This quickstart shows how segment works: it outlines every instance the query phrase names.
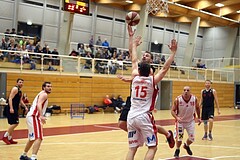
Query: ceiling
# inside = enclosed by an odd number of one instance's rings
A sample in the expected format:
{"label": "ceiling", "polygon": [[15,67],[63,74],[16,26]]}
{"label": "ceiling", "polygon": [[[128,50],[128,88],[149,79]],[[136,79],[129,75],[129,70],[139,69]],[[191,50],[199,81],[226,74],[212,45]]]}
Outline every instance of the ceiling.
{"label": "ceiling", "polygon": [[[240,0],[168,0],[168,5],[169,13],[167,14],[159,13],[155,15],[150,15],[160,18],[168,19],[174,22],[183,23],[191,23],[196,17],[200,17],[201,19],[200,23],[200,27],[210,27],[219,26],[240,27],[240,13],[236,13],[238,11],[240,12]],[[128,3],[124,0],[91,0],[98,4],[107,5],[113,7],[120,8],[127,11],[141,11],[141,6],[145,5],[147,0],[132,0],[134,3]],[[223,7],[219,7],[215,6],[216,3],[220,3],[224,5]]]}

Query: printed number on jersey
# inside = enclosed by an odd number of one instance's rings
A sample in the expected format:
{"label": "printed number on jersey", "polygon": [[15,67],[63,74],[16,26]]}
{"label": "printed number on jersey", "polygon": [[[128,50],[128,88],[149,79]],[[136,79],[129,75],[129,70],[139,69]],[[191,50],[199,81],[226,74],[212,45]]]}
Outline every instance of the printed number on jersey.
{"label": "printed number on jersey", "polygon": [[136,85],[135,90],[136,95],[135,95],[138,99],[140,97],[141,98],[145,98],[147,95],[147,86],[137,86]]}

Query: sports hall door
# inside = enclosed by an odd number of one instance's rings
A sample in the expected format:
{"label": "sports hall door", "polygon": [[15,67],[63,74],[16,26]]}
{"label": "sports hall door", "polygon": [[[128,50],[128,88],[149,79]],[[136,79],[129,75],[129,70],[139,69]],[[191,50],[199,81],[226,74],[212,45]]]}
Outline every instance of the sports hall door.
{"label": "sports hall door", "polygon": [[156,103],[156,108],[162,110],[167,110],[171,109],[172,101],[172,82],[168,81],[161,81],[161,83],[159,83],[160,92],[159,93],[158,99]]}

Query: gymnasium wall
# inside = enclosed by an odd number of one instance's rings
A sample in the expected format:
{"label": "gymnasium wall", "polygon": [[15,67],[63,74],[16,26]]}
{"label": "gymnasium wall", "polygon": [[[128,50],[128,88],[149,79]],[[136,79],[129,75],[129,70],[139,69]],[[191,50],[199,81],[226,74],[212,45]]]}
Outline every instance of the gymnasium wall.
{"label": "gymnasium wall", "polygon": [[[120,81],[118,78],[100,77],[83,77],[71,76],[49,75],[27,74],[7,73],[7,94],[8,96],[12,87],[16,85],[16,79],[20,77],[24,79],[24,85],[22,89],[23,93],[27,93],[29,98],[30,102],[32,102],[37,93],[41,91],[41,86],[44,81],[51,81],[53,86],[52,92],[49,96],[49,106],[54,104],[59,105],[63,108],[70,108],[70,103],[83,103],[87,106],[94,105],[94,104],[101,105],[104,97],[107,93],[110,97],[114,94],[116,96],[121,95],[125,101],[130,92],[130,84],[125,82]],[[234,107],[234,84],[220,83],[213,83],[212,88],[216,89],[218,94],[219,102],[220,107]],[[200,93],[204,86],[204,82],[193,82],[173,81],[172,85],[172,102],[179,95],[181,95],[183,91],[183,87],[187,85],[191,87],[192,94],[196,95],[200,101]]]}
{"label": "gymnasium wall", "polygon": [[103,99],[107,93],[111,97],[113,93],[116,97],[121,94],[124,100],[129,96],[130,88],[129,90],[130,83],[123,82],[117,78],[92,77],[65,76],[53,75],[24,74],[7,73],[7,95],[9,95],[12,88],[16,83],[17,78],[24,78],[24,85],[22,89],[23,93],[27,93],[27,94],[31,103],[37,94],[42,90],[41,88],[43,81],[50,81],[52,84],[52,92],[49,96],[49,106],[54,104],[59,105],[63,108],[70,108],[70,103],[82,103],[88,106],[96,104],[97,105],[102,105]]}
{"label": "gymnasium wall", "polygon": [[[60,30],[64,12],[58,9],[60,5],[60,1],[48,0],[27,0],[29,1],[22,0],[16,1],[0,0],[0,25],[0,33],[4,33],[7,28],[17,28],[18,21],[23,22],[32,21],[32,23],[42,25],[42,31],[41,42],[46,43],[50,46],[50,50],[56,47],[59,38],[58,33]],[[74,15],[74,17],[71,35],[71,42],[89,43],[90,36],[94,35],[95,42],[98,36],[101,36],[102,42],[106,38],[110,42],[110,46],[121,48],[128,48],[128,36],[126,28],[125,19],[126,11],[114,8],[109,8],[105,6],[94,3],[91,3],[90,8],[90,14],[89,16],[77,14]],[[163,44],[162,52],[168,55],[169,51],[168,46],[167,46],[172,38],[176,38],[179,42],[178,53],[176,60],[178,65],[182,65],[182,61],[183,59],[190,28],[189,24],[174,23],[170,21],[149,16],[143,41],[143,50],[148,50],[149,42],[156,42]],[[197,44],[195,49],[195,53],[197,57],[201,56],[203,39],[203,29],[200,27],[197,39]],[[6,12],[5,8],[11,8]],[[48,5],[56,7],[54,8],[48,7],[50,6]],[[59,53],[62,54],[70,54],[68,53]],[[36,2],[32,4],[28,2]]]}

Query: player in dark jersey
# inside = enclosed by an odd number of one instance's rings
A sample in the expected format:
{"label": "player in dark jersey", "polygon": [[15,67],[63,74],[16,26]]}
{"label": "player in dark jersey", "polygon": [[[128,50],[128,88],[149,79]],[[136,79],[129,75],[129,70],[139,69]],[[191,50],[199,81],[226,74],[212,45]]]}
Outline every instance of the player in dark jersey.
{"label": "player in dark jersey", "polygon": [[[201,118],[204,123],[204,130],[205,132],[203,137],[202,140],[213,140],[212,133],[213,126],[214,112],[214,100],[215,102],[218,110],[218,114],[220,114],[219,105],[218,101],[217,94],[216,90],[211,88],[211,82],[210,80],[206,80],[205,83],[205,90],[204,88],[201,92],[200,106],[202,106],[202,111]],[[209,125],[208,127],[208,123],[209,121]],[[207,134],[208,132],[209,130],[209,134]]]}
{"label": "player in dark jersey", "polygon": [[24,80],[19,78],[18,80],[17,78],[17,82],[16,86],[13,87],[10,93],[8,100],[7,99],[8,106],[7,106],[5,111],[7,119],[8,119],[8,124],[10,125],[8,129],[5,133],[2,139],[7,145],[14,144],[18,143],[17,142],[13,140],[12,135],[14,131],[14,129],[18,126],[19,122],[19,117],[18,113],[19,105],[20,104],[25,107],[25,110],[28,111],[28,109],[22,100],[22,93],[21,89],[23,85]]}
{"label": "player in dark jersey", "polygon": [[[118,126],[123,130],[127,132],[127,118],[128,112],[130,109],[131,104],[130,103],[130,99],[129,102],[126,103],[126,107],[122,110],[119,120]],[[175,144],[175,142],[173,138],[173,134],[171,130],[168,131],[163,128],[162,126],[158,125],[156,125],[158,132],[159,133],[165,135],[169,144],[170,148],[173,148]],[[136,31],[132,31],[132,27],[128,25],[129,41],[129,50],[130,56],[131,58],[132,52],[133,36],[135,32]],[[142,56],[141,62],[153,63],[153,56],[151,53],[151,52],[146,51]],[[171,43],[171,45],[169,45],[169,50],[170,48],[171,52],[175,54],[177,49],[177,44],[176,40],[172,40]],[[163,78],[167,72],[168,70],[168,68],[164,65],[161,70],[161,78]],[[131,79],[126,78],[122,76],[118,76],[118,78],[126,82],[131,82]],[[150,75],[151,73],[153,76],[153,74],[156,68],[152,67]],[[128,97],[129,99],[131,98],[129,97]]]}

